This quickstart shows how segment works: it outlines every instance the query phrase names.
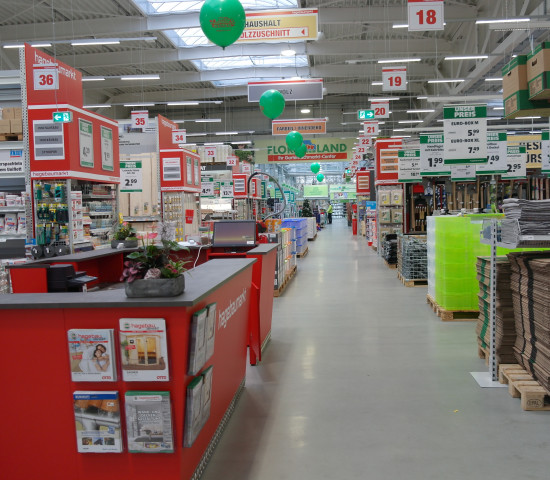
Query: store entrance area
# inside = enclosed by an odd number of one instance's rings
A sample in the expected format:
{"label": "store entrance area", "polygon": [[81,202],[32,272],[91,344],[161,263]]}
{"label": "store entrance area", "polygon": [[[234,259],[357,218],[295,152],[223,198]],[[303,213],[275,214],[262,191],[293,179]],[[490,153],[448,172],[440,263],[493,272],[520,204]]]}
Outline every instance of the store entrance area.
{"label": "store entrance area", "polygon": [[245,389],[225,432],[202,478],[206,480],[345,479],[430,479],[525,478],[542,479],[548,476],[548,435],[550,420],[545,412],[524,412],[503,389],[481,389],[468,372],[484,370],[484,362],[477,358],[475,322],[443,323],[427,305],[425,288],[404,288],[396,278],[396,271],[385,266],[362,237],[353,237],[345,219],[335,218],[330,228],[325,228],[308,255],[300,264],[300,273],[281,297],[275,299],[271,342],[258,366],[248,368]]}

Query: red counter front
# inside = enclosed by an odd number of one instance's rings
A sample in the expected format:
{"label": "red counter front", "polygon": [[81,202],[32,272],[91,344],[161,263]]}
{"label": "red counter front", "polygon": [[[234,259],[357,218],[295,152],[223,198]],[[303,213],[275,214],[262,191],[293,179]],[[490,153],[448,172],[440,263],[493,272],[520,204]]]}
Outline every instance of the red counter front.
{"label": "red counter front", "polygon": [[[69,478],[73,480],[95,480],[98,475],[105,480],[127,478],[189,479],[198,467],[224,416],[239,392],[245,376],[253,260],[247,259],[214,260],[199,267],[186,277],[186,293],[172,299],[127,299],[123,290],[87,293],[7,295],[0,307],[0,326],[4,335],[4,358],[9,360],[2,369],[2,388],[3,434],[0,439],[2,454],[2,476],[7,479],[44,479]],[[127,452],[102,454],[77,453],[72,395],[75,390],[109,391],[118,390],[122,401],[127,390],[169,391],[171,395],[175,454],[132,454]],[[66,331],[72,328],[114,328],[116,335],[120,318],[164,318],[166,322],[170,368],[170,382],[71,382]],[[211,414],[209,419],[191,448],[183,448],[183,437],[186,387],[192,379],[187,373],[190,320],[193,313],[213,302],[217,303],[216,337],[214,354],[204,367],[214,365]],[[125,439],[124,414],[122,435]],[[220,323],[220,311],[224,314]]]}

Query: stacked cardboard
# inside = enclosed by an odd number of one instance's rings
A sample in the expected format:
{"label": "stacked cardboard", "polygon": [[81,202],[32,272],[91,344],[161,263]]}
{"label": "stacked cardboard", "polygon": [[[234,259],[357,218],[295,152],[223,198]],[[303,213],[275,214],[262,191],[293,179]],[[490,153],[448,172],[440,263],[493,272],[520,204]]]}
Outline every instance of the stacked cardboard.
{"label": "stacked cardboard", "polygon": [[8,108],[2,108],[2,120],[0,120],[0,135],[19,135],[23,133],[22,124],[22,109],[17,107],[12,107]]}
{"label": "stacked cardboard", "polygon": [[[496,268],[496,283],[497,287],[495,301],[496,310],[495,321],[495,333],[496,339],[495,343],[497,364],[515,363],[514,348],[516,340],[516,331],[510,279],[511,273],[511,265],[506,257],[497,257]],[[478,338],[478,345],[485,350],[490,347],[490,298],[491,292],[490,271],[491,265],[489,257],[478,257],[477,264],[477,279],[479,283],[479,318],[476,330]]]}
{"label": "stacked cardboard", "polygon": [[550,395],[550,252],[531,252],[529,253],[513,253],[508,255],[512,267],[511,286],[517,335],[514,351],[516,359],[544,388]]}

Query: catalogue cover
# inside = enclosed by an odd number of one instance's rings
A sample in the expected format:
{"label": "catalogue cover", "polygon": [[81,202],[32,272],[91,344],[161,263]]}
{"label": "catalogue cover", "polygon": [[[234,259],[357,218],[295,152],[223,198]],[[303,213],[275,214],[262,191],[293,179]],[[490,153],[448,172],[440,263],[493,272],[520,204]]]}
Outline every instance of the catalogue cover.
{"label": "catalogue cover", "polygon": [[170,396],[170,392],[128,391],[125,396],[126,422],[128,447],[129,453],[174,453],[172,426],[172,420]]}
{"label": "catalogue cover", "polygon": [[213,366],[210,366],[202,373],[203,383],[201,401],[202,405],[201,406],[201,428],[205,425],[208,420],[210,416],[212,392]]}
{"label": "catalogue cover", "polygon": [[116,365],[113,345],[114,333],[113,329],[72,329],[68,331],[68,340],[71,376],[72,381],[88,381],[92,382],[111,381],[116,381]]}
{"label": "catalogue cover", "polygon": [[207,362],[212,356],[214,352],[215,334],[216,328],[216,302],[211,304],[207,305],[207,315],[205,336],[206,346],[205,362]]}
{"label": "catalogue cover", "polygon": [[73,400],[78,453],[117,453],[122,452],[121,427],[119,396],[117,391],[74,391]]}
{"label": "catalogue cover", "polygon": [[165,320],[152,318],[121,318],[120,323],[120,340],[121,362],[124,381],[169,381],[169,366]]}
{"label": "catalogue cover", "polygon": [[207,316],[207,309],[205,308],[200,310],[193,315],[191,323],[191,330],[189,350],[189,356],[188,375],[196,375],[202,368],[205,362],[206,348],[205,335]]}
{"label": "catalogue cover", "polygon": [[191,447],[196,439],[202,427],[202,417],[201,413],[202,401],[203,379],[202,375],[193,379],[187,387],[186,396],[185,429],[184,427],[184,447]]}

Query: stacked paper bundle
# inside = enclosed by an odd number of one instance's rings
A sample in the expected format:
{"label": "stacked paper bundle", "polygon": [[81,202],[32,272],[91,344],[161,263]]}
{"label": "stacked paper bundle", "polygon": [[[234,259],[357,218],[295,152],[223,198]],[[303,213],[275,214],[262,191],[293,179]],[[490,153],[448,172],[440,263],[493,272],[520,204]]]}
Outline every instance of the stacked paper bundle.
{"label": "stacked paper bundle", "polygon": [[[516,341],[516,331],[511,287],[510,283],[511,269],[510,263],[506,257],[497,257],[496,268],[496,291],[495,304],[496,308],[495,325],[497,364],[507,364],[516,362],[513,349]],[[490,261],[490,257],[478,257],[477,266],[477,278],[479,282],[479,308],[480,312],[476,330],[479,346],[486,351],[490,346]]]}
{"label": "stacked paper bundle", "polygon": [[[502,241],[509,243],[516,243],[517,239],[516,235],[550,235],[550,200],[532,200],[506,199],[503,203],[503,209],[507,220],[517,220],[517,223],[503,222],[502,229]],[[519,233],[517,230],[517,225],[519,225]]]}
{"label": "stacked paper bundle", "polygon": [[533,252],[531,253],[513,253],[508,255],[512,269],[511,285],[516,325],[517,337],[514,349],[516,359],[550,394],[550,298],[548,294],[550,290],[550,252]]}

